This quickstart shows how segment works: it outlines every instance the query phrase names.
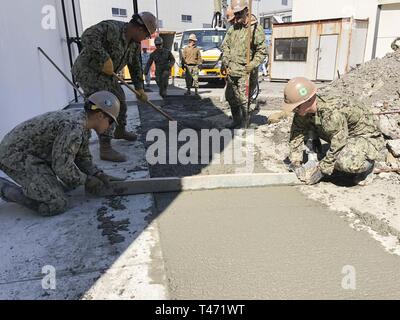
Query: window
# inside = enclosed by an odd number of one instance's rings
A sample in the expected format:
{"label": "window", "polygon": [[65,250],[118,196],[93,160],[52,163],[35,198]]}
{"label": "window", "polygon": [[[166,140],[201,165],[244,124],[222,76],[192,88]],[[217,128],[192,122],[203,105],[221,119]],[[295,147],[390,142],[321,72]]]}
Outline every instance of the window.
{"label": "window", "polygon": [[158,20],[158,26],[159,28],[163,28],[163,20]]}
{"label": "window", "polygon": [[261,22],[264,29],[271,29],[271,18],[269,17],[263,17],[265,18],[261,18]]}
{"label": "window", "polygon": [[302,38],[285,38],[275,39],[274,61],[307,61],[307,55],[308,37]]}
{"label": "window", "polygon": [[203,23],[203,28],[212,28],[212,25],[208,23]]}
{"label": "window", "polygon": [[127,17],[127,9],[117,8],[112,8],[112,15],[116,17]]}
{"label": "window", "polygon": [[292,17],[290,16],[286,16],[282,17],[282,19],[284,23],[291,22],[292,22]]}
{"label": "window", "polygon": [[198,39],[197,44],[198,47],[205,51],[208,50],[215,48],[218,48],[221,44],[225,36],[226,32],[225,30],[216,30],[212,29],[214,30],[207,30],[189,31],[191,32],[186,31],[184,32],[182,37],[181,46],[182,48],[188,45],[189,39],[190,34],[194,33]]}
{"label": "window", "polygon": [[286,0],[282,0],[282,5],[283,5],[287,6],[288,5],[288,1]]}
{"label": "window", "polygon": [[191,23],[192,21],[192,16],[190,15],[181,15],[182,22],[187,22]]}

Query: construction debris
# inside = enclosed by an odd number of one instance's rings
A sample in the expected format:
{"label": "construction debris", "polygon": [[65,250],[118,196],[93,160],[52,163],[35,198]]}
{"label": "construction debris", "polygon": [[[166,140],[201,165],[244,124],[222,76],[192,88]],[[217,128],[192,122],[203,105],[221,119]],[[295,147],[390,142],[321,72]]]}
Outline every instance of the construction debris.
{"label": "construction debris", "polygon": [[400,156],[400,139],[396,139],[398,140],[388,140],[387,142],[387,146],[389,150],[394,157],[399,158]]}
{"label": "construction debris", "polygon": [[[354,98],[366,105],[372,107],[374,113],[398,111],[400,104],[400,50],[386,54],[383,58],[377,58],[367,62],[350,71],[341,78],[334,81],[320,90],[320,93],[340,97],[346,96]],[[400,139],[400,113],[389,113],[384,115],[379,115],[379,122],[380,128],[387,139]]]}

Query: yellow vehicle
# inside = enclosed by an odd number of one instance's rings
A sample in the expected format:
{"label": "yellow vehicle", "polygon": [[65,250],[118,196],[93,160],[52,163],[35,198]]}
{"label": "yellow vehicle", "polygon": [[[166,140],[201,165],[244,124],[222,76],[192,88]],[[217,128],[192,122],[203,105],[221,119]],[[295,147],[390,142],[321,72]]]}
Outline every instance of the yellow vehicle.
{"label": "yellow vehicle", "polygon": [[205,81],[210,82],[223,79],[224,77],[221,73],[221,52],[220,48],[226,33],[226,28],[204,28],[202,29],[197,29],[187,30],[182,33],[175,36],[173,52],[179,67],[175,72],[175,76],[184,77],[184,72],[181,63],[182,49],[188,45],[188,39],[190,34],[195,34],[198,40],[196,46],[200,49],[203,62],[199,67],[199,81]]}

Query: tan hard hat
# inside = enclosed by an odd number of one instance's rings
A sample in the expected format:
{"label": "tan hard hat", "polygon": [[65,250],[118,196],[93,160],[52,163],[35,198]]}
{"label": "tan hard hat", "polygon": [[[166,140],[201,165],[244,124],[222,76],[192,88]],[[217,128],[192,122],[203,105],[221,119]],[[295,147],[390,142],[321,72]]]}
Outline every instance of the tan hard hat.
{"label": "tan hard hat", "polygon": [[317,91],[317,87],[313,82],[308,79],[304,77],[297,77],[290,80],[285,87],[284,92],[284,103],[282,107],[286,112],[291,112],[297,107],[315,95]]}
{"label": "tan hard hat", "polygon": [[159,45],[163,44],[163,38],[159,36],[155,38],[154,43],[155,45]]}
{"label": "tan hard hat", "polygon": [[146,28],[150,35],[151,35],[156,31],[157,27],[157,20],[155,16],[151,13],[146,11],[145,12],[141,12],[140,11],[139,16],[146,27]]}
{"label": "tan hard hat", "polygon": [[241,11],[248,7],[248,1],[246,0],[232,0],[231,2],[231,6],[234,13],[240,12]]}
{"label": "tan hard hat", "polygon": [[226,18],[228,22],[229,22],[233,21],[235,17],[234,14],[233,10],[231,6],[228,6],[226,12]]}
{"label": "tan hard hat", "polygon": [[189,36],[189,40],[195,41],[199,41],[198,40],[195,34],[190,34]]}
{"label": "tan hard hat", "polygon": [[94,105],[91,108],[91,110],[100,110],[108,115],[113,119],[116,124],[118,124],[117,118],[119,114],[120,110],[120,102],[116,96],[110,92],[108,91],[99,91],[89,96],[88,100]]}

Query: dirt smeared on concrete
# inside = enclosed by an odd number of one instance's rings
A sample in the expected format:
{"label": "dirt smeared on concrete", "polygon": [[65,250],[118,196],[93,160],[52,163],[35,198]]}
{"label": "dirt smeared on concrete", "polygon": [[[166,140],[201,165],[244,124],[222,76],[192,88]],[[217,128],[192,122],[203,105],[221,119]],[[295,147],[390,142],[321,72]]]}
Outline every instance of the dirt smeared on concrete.
{"label": "dirt smeared on concrete", "polygon": [[103,206],[97,210],[97,219],[100,223],[97,228],[102,230],[102,235],[107,237],[111,245],[112,244],[120,243],[125,241],[125,237],[120,234],[121,231],[129,231],[129,226],[130,222],[129,219],[115,220],[114,221],[115,215],[113,214],[110,215],[110,212],[121,211],[126,209],[126,207],[123,203],[124,200],[123,197],[107,197],[107,201],[103,202]]}

